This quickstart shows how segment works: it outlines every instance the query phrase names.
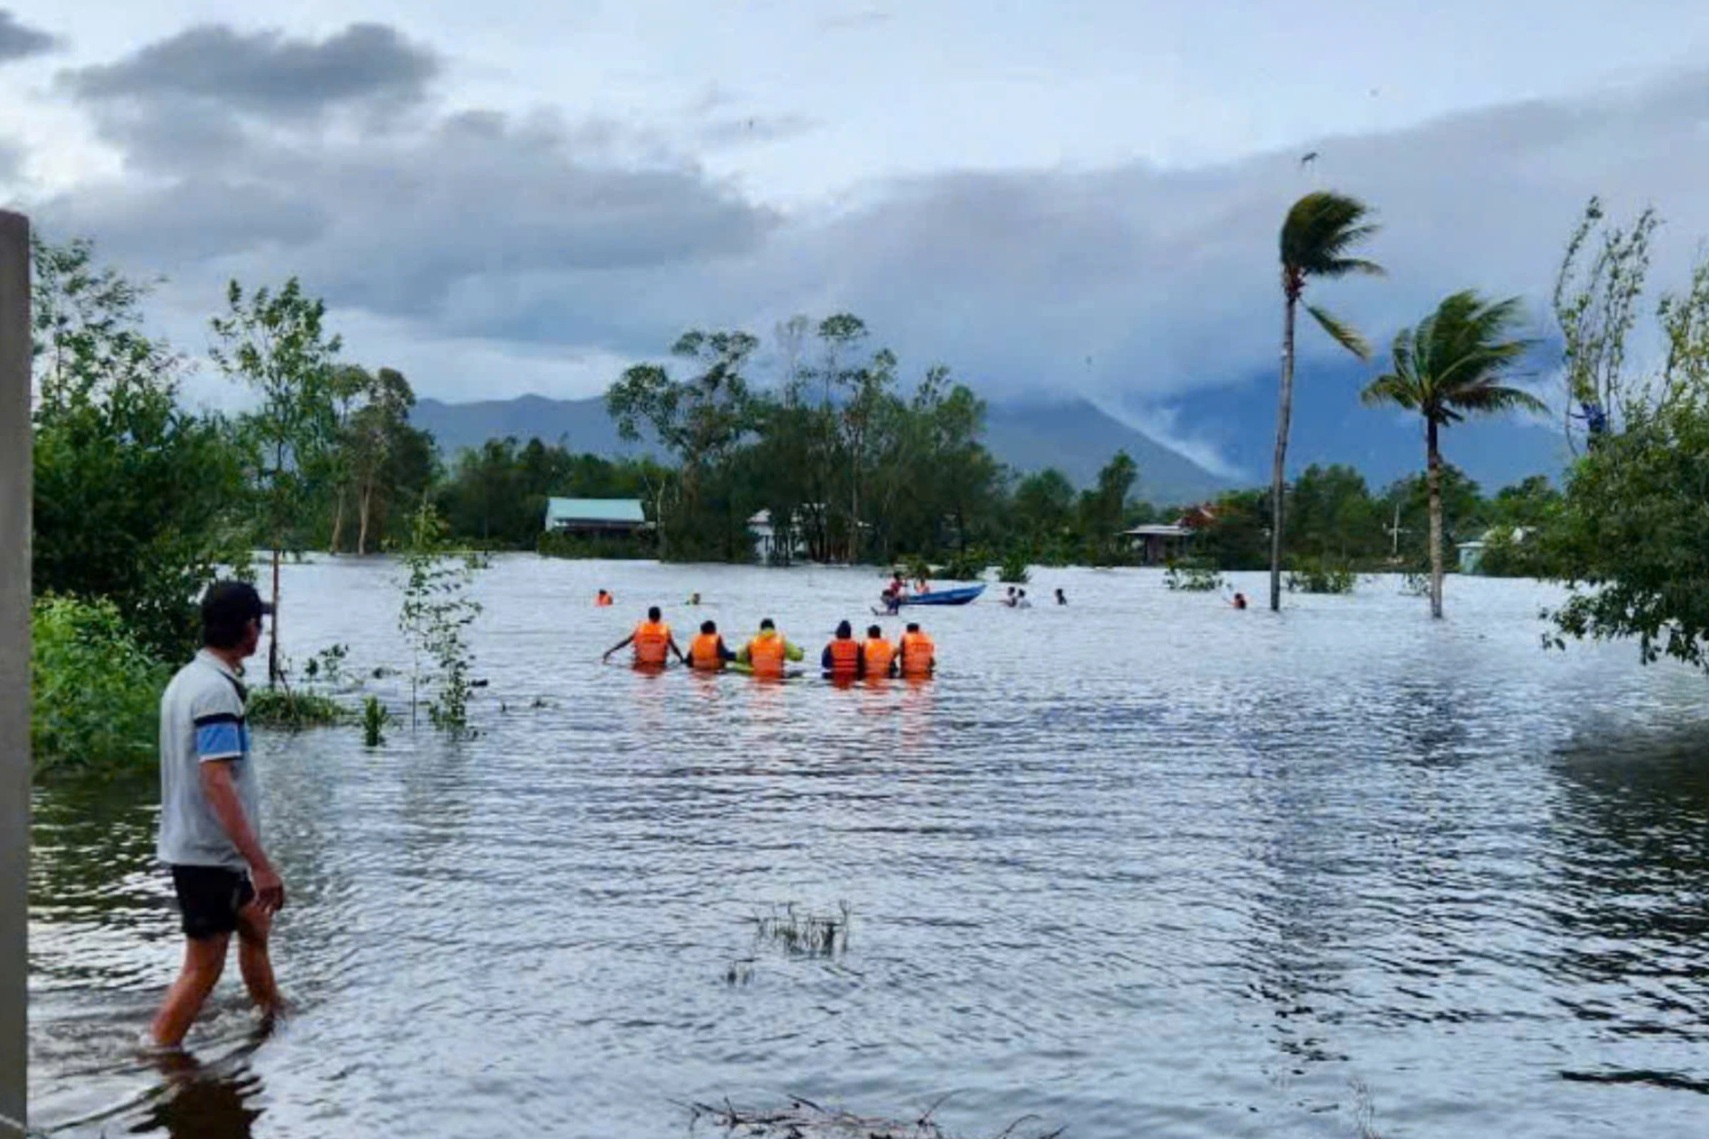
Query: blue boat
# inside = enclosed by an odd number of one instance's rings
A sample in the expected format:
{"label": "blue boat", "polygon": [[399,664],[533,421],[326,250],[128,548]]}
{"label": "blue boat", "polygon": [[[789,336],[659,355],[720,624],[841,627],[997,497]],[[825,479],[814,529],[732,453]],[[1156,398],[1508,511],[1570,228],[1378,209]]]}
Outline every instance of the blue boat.
{"label": "blue boat", "polygon": [[904,595],[901,599],[902,606],[921,605],[965,605],[977,599],[984,592],[986,585],[980,585]]}

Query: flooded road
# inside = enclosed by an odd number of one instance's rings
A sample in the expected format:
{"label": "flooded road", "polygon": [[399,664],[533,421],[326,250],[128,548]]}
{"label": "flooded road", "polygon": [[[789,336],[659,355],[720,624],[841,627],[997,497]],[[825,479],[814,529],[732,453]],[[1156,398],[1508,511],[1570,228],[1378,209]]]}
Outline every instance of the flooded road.
{"label": "flooded road", "polygon": [[[989,1135],[1028,1113],[1079,1138],[1267,1136],[1700,1136],[1709,1133],[1709,707],[1703,679],[1669,665],[1642,670],[1630,645],[1541,652],[1537,609],[1555,594],[1533,583],[1451,579],[1445,624],[1385,578],[1346,598],[1299,597],[1283,615],[1233,611],[1215,594],[1170,594],[1155,571],[1039,571],[1030,594],[1065,588],[1071,604],[1012,611],[990,602],[920,614],[939,644],[942,675],[929,685],[847,690],[672,673],[654,679],[598,660],[654,602],[683,640],[708,617],[737,645],[767,615],[814,656],[841,617],[864,624],[880,583],[872,573],[498,559],[479,584],[477,737],[457,744],[400,725],[372,752],[353,728],[259,738],[268,842],[288,884],[274,959],[296,1015],[261,1041],[232,968],[191,1042],[200,1070],[164,1072],[139,1056],[135,1042],[177,963],[179,940],[168,880],[153,866],[153,783],[38,792],[31,923],[33,1123],[64,1136],[682,1136],[691,1100],[776,1104],[788,1094],[904,1118],[947,1096],[935,1117],[952,1132]],[[351,671],[406,667],[392,566],[348,560],[288,568],[282,642],[292,658],[348,643]],[[793,902],[799,915],[851,913],[846,946],[828,955],[795,951],[753,921]],[[366,683],[400,711],[408,685],[394,677]],[[590,606],[600,586],[617,594],[615,610]]]}

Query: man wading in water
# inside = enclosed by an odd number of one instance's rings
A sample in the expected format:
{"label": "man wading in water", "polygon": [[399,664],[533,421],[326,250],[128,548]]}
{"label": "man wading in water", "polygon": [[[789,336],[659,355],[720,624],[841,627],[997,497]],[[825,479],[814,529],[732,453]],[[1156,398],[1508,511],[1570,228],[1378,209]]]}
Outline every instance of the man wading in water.
{"label": "man wading in water", "polygon": [[242,661],[256,652],[263,616],[272,611],[248,583],[229,581],[212,584],[202,599],[203,649],[175,675],[162,696],[160,725],[161,813],[157,856],[170,867],[187,941],[182,969],[149,1029],[154,1045],[177,1049],[223,971],[232,934],[238,934],[240,971],[250,995],[267,1018],[277,1014],[281,1004],[267,950],[272,917],[284,904],[283,883],[259,843],[259,797],[245,720],[246,691],[238,678]]}

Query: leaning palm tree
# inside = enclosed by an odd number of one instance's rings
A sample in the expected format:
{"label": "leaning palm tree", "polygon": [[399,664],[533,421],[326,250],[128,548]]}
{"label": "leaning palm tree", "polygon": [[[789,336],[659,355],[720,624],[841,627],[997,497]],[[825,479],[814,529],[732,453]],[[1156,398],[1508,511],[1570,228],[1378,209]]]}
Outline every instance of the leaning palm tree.
{"label": "leaning palm tree", "polygon": [[1442,618],[1444,563],[1439,432],[1443,426],[1463,420],[1469,414],[1491,414],[1511,410],[1546,411],[1545,404],[1534,395],[1503,383],[1513,365],[1531,349],[1533,341],[1514,335],[1524,318],[1520,298],[1491,302],[1468,290],[1450,296],[1413,329],[1403,329],[1393,341],[1391,370],[1375,379],[1362,394],[1366,405],[1390,404],[1420,412],[1425,421],[1431,572],[1430,595],[1432,617]]}
{"label": "leaning palm tree", "polygon": [[[1280,608],[1286,454],[1292,411],[1296,312],[1308,282],[1314,278],[1334,279],[1357,273],[1380,275],[1384,270],[1373,262],[1347,255],[1357,246],[1375,234],[1378,227],[1366,221],[1372,211],[1357,199],[1321,190],[1305,195],[1291,207],[1280,232],[1280,252],[1285,303],[1285,317],[1280,398],[1272,482],[1271,569],[1270,594],[1271,610]],[[1369,358],[1369,346],[1355,329],[1318,306],[1305,306],[1314,319],[1337,342],[1363,360]]]}

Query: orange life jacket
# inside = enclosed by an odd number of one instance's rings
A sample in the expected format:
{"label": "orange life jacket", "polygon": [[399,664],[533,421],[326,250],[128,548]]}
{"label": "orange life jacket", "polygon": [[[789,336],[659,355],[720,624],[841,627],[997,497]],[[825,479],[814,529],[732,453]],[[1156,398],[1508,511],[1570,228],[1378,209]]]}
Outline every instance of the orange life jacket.
{"label": "orange life jacket", "polygon": [[754,675],[777,676],[783,675],[787,649],[787,642],[780,633],[769,636],[757,636],[748,643],[747,650],[750,666]]}
{"label": "orange life jacket", "polygon": [[883,637],[866,640],[862,648],[866,676],[871,677],[888,676],[896,654],[895,647]]}
{"label": "orange life jacket", "polygon": [[905,633],[901,641],[902,674],[908,677],[924,677],[932,674],[935,657],[935,645],[929,636],[923,633]]}
{"label": "orange life jacket", "polygon": [[720,650],[722,644],[720,636],[716,633],[708,634],[703,633],[696,636],[690,647],[689,656],[691,666],[697,670],[710,671],[718,671],[724,669],[726,663]]}
{"label": "orange life jacket", "polygon": [[613,603],[613,599],[610,594],[602,593],[597,595],[595,603],[597,607],[610,607]]}
{"label": "orange life jacket", "polygon": [[844,677],[853,677],[859,673],[860,645],[852,638],[843,639],[839,638],[830,642],[829,649],[831,660],[831,672],[833,676]]}
{"label": "orange life jacket", "polygon": [[634,659],[636,664],[647,665],[663,665],[667,663],[668,644],[671,638],[671,632],[669,626],[663,623],[643,622],[636,627],[633,636]]}

